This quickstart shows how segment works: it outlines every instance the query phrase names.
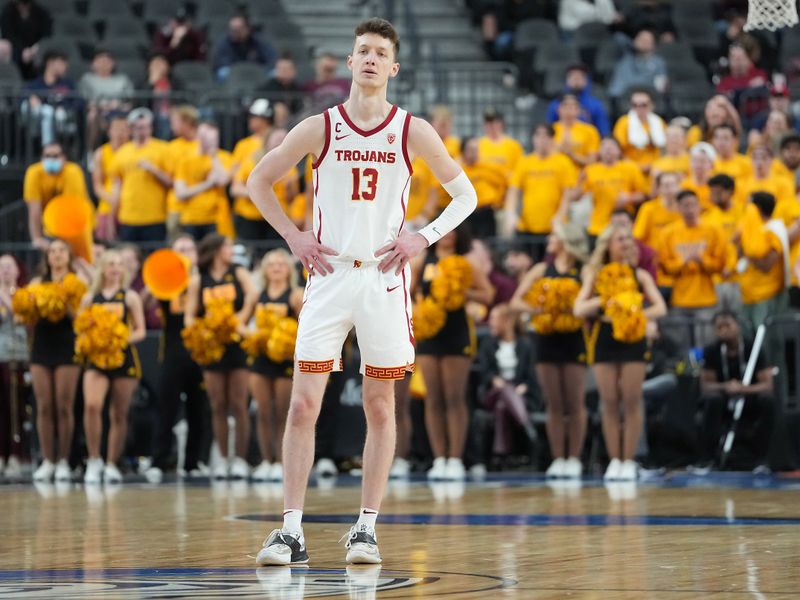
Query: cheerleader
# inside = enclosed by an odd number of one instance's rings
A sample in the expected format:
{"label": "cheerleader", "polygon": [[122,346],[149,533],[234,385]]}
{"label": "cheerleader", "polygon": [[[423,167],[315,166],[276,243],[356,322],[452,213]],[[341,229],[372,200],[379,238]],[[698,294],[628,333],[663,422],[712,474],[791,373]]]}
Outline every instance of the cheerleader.
{"label": "cheerleader", "polygon": [[[68,461],[74,429],[74,403],[81,367],[76,363],[74,350],[75,340],[72,323],[73,315],[69,313],[63,319],[54,323],[42,318],[34,325],[30,360],[33,389],[36,400],[37,424],[37,435],[44,460],[33,476],[34,481],[48,481],[54,478],[59,481],[70,481],[71,473]],[[31,283],[50,282],[60,282],[69,273],[74,272],[71,250],[67,243],[59,239],[53,239],[48,245],[39,275]],[[55,441],[56,434],[58,439],[57,449]]]}
{"label": "cheerleader", "polygon": [[[251,363],[249,381],[251,392],[257,403],[257,432],[262,461],[253,473],[253,479],[279,481],[283,480],[282,457],[282,443],[292,385],[293,361],[289,359],[280,363],[274,362],[264,355],[260,355]],[[261,261],[260,275],[263,280],[263,290],[258,298],[258,307],[264,307],[282,317],[297,317],[302,304],[303,290],[298,286],[297,271],[289,253],[282,249],[276,249],[266,254]]]}
{"label": "cheerleader", "polygon": [[638,475],[634,455],[642,430],[643,416],[641,411],[642,385],[645,377],[647,346],[646,337],[633,343],[615,340],[610,319],[604,315],[602,301],[595,289],[596,276],[606,264],[619,263],[630,266],[634,271],[637,284],[644,297],[645,307],[644,314],[650,322],[666,314],[666,306],[651,275],[642,269],[636,268],[637,254],[630,228],[612,225],[599,236],[575,304],[574,315],[583,318],[598,318],[593,327],[594,349],[593,369],[602,406],[602,427],[607,451],[611,460],[605,474],[607,480],[635,481]]}
{"label": "cheerleader", "polygon": [[[587,417],[584,402],[584,395],[586,368],[586,355],[583,333],[580,329],[574,332],[535,335],[536,348],[535,357],[537,377],[545,398],[547,419],[546,426],[549,445],[553,461],[546,473],[547,477],[580,478],[582,473],[581,453],[585,439]],[[546,252],[553,260],[536,264],[523,278],[511,302],[513,309],[525,313],[530,313],[535,310],[523,299],[533,284],[541,278],[571,278],[580,284],[582,264],[588,260],[588,241],[582,229],[571,223],[556,223],[548,239]]]}
{"label": "cheerleader", "polygon": [[[212,412],[212,428],[221,456],[211,472],[214,478],[223,479],[229,476],[244,479],[249,478],[250,470],[246,457],[250,431],[248,407],[248,378],[246,354],[238,343],[232,343],[227,346],[223,357],[217,362],[203,366],[203,377]],[[195,319],[205,314],[205,307],[211,299],[224,298],[232,302],[239,324],[247,323],[251,312],[246,305],[245,298],[255,295],[247,269],[233,264],[233,245],[231,240],[219,234],[213,233],[203,238],[198,247],[198,274],[193,276],[190,282],[185,311],[185,325],[190,326]],[[230,411],[235,419],[235,458],[228,464],[228,415]],[[245,333],[244,326],[240,324],[240,332]]]}
{"label": "cheerleader", "polygon": [[[470,368],[476,352],[476,339],[473,324],[464,306],[456,310],[448,312],[444,326],[435,336],[418,342],[416,350],[417,362],[422,371],[427,391],[425,406],[425,423],[434,458],[433,466],[428,472],[429,479],[464,479],[465,473],[462,457],[468,428],[468,413],[466,391]],[[455,255],[466,256],[471,249],[471,237],[467,227],[463,225],[446,235],[434,246],[412,262],[412,294],[430,295],[432,281],[438,273],[437,262],[449,256]],[[488,305],[493,301],[494,290],[486,277],[477,265],[472,265],[472,285],[466,292],[466,299]]]}
{"label": "cheerleader", "polygon": [[[91,287],[81,303],[84,309],[96,303],[117,314],[130,329],[129,337],[123,364],[118,368],[104,369],[90,362],[86,366],[83,381],[84,407],[84,427],[89,456],[83,483],[92,484],[100,483],[101,479],[106,483],[119,483],[122,479],[117,463],[123,451],[128,429],[127,421],[130,402],[141,375],[141,370],[135,344],[144,339],[146,333],[142,301],[137,293],[129,289],[130,275],[125,268],[121,254],[115,250],[106,250],[99,261]],[[103,408],[105,399],[110,393],[110,398],[107,449],[107,459],[105,465],[101,456],[101,444],[103,421]]]}
{"label": "cheerleader", "polygon": [[0,255],[0,476],[4,474],[8,478],[18,478],[21,474],[20,462],[23,452],[23,423],[25,414],[23,397],[25,364],[29,361],[29,355],[26,330],[24,326],[15,322],[12,307],[12,300],[20,279],[20,270],[16,261],[10,254]]}

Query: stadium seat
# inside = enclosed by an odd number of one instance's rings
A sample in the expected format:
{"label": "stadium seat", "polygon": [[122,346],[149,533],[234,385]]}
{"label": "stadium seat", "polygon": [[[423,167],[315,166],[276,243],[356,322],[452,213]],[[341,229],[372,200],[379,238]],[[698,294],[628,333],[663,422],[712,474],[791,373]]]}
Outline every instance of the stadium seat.
{"label": "stadium seat", "polygon": [[580,61],[580,57],[575,46],[566,44],[562,42],[551,43],[553,44],[542,45],[537,49],[533,64],[534,73],[545,73],[546,71],[557,70],[561,72],[563,78],[564,71],[567,67]]}
{"label": "stadium seat", "polygon": [[52,16],[56,17],[54,20],[54,26],[59,18],[70,15],[77,14],[76,3],[74,0],[38,0],[38,4],[49,11]]}
{"label": "stadium seat", "polygon": [[172,75],[177,87],[186,90],[208,89],[214,86],[214,81],[210,67],[207,63],[200,61],[184,61],[175,65],[172,70]]}
{"label": "stadium seat", "polygon": [[687,60],[683,62],[668,63],[668,74],[671,81],[691,81],[708,82],[708,77],[706,71],[701,65],[696,62]]}
{"label": "stadium seat", "polygon": [[609,37],[608,27],[602,23],[595,22],[593,23],[586,23],[577,28],[574,33],[573,43],[577,48],[580,54],[582,62],[590,66],[594,61],[594,55],[601,41]]}
{"label": "stadium seat", "polygon": [[52,50],[59,51],[66,55],[69,62],[81,62],[85,59],[79,43],[76,39],[70,37],[56,36],[52,37],[43,39],[39,43],[38,60],[41,62],[46,54]]}
{"label": "stadium seat", "polygon": [[130,60],[135,59],[142,60],[146,46],[133,39],[125,38],[108,38],[97,46],[109,51],[116,60]]}
{"label": "stadium seat", "polygon": [[663,58],[668,65],[673,63],[690,61],[694,62],[695,58],[692,46],[684,42],[677,41],[672,43],[667,43],[659,45],[657,49],[657,54]]}
{"label": "stadium seat", "polygon": [[6,89],[18,87],[22,85],[22,78],[17,67],[14,63],[0,63],[0,88]]}
{"label": "stadium seat", "polygon": [[230,72],[224,83],[225,89],[233,91],[240,90],[253,90],[265,84],[268,78],[266,70],[264,66],[260,64],[247,62],[232,64]]}
{"label": "stadium seat", "polygon": [[164,25],[171,18],[176,14],[177,10],[182,4],[181,0],[145,0],[142,9],[142,19],[158,28]]}
{"label": "stadium seat", "polygon": [[250,0],[243,3],[249,15],[254,18],[267,17],[279,17],[286,18],[286,13],[281,0]]}
{"label": "stadium seat", "polygon": [[141,43],[149,45],[150,37],[144,23],[138,20],[128,17],[123,17],[119,18],[110,18],[104,21],[103,32],[103,40],[122,39],[135,40]]}
{"label": "stadium seat", "polygon": [[77,40],[92,41],[97,39],[97,32],[91,22],[84,17],[72,14],[63,14],[54,19],[53,24],[53,31],[54,35],[74,38]]}
{"label": "stadium seat", "polygon": [[130,4],[124,0],[91,0],[89,6],[88,15],[91,20],[95,22],[100,22],[110,18],[130,16],[133,16]]}
{"label": "stadium seat", "polygon": [[514,38],[514,48],[516,52],[523,52],[527,50],[534,49],[544,44],[556,42],[560,40],[558,29],[554,23],[550,21],[542,19],[528,19],[518,24],[515,31]]}
{"label": "stadium seat", "polygon": [[613,70],[621,56],[621,49],[614,39],[605,39],[598,47],[595,57],[595,62],[593,66],[594,73],[598,79],[605,81]]}
{"label": "stadium seat", "polygon": [[197,13],[195,17],[195,21],[200,24],[209,22],[209,21],[222,19],[227,20],[232,16],[238,12],[236,5],[231,3],[226,0],[203,0],[203,2],[199,3]]}
{"label": "stadium seat", "polygon": [[147,64],[144,60],[133,58],[131,59],[123,59],[115,61],[115,68],[116,72],[126,74],[131,80],[136,88],[138,88],[145,84],[147,79]]}

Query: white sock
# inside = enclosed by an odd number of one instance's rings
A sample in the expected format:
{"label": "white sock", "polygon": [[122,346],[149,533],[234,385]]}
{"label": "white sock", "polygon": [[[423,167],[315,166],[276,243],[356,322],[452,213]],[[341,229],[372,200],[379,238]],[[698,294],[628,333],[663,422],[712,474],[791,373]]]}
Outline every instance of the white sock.
{"label": "white sock", "polygon": [[299,509],[285,509],[283,515],[283,530],[289,532],[295,533],[299,532],[302,533],[302,527],[301,523],[303,511]]}
{"label": "white sock", "polygon": [[378,511],[367,507],[362,507],[360,511],[359,517],[356,525],[359,526],[363,524],[368,526],[372,529],[376,528],[375,527],[378,514]]}

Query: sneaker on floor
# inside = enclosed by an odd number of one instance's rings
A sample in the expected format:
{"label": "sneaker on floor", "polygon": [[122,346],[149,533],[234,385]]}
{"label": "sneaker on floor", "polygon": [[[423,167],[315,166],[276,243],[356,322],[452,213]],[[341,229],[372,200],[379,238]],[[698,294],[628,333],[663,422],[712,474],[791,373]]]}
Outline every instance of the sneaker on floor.
{"label": "sneaker on floor", "polygon": [[227,479],[229,476],[229,464],[227,459],[219,459],[213,467],[211,473],[213,479]]}
{"label": "sneaker on floor", "polygon": [[347,548],[346,561],[352,564],[377,564],[381,563],[381,559],[374,529],[365,524],[352,526],[349,531],[342,539],[347,538],[345,542],[345,547]]}
{"label": "sneaker on floor", "polygon": [[21,478],[22,474],[22,469],[21,464],[19,460],[16,456],[12,455],[9,457],[3,473],[7,479],[17,479]]}
{"label": "sneaker on floor", "polygon": [[52,481],[55,471],[55,464],[50,461],[45,459],[33,474],[33,480],[40,482],[47,482]]}
{"label": "sneaker on floor", "polygon": [[272,464],[269,474],[269,480],[275,482],[283,482],[283,468],[281,463],[277,462]]}
{"label": "sneaker on floor", "polygon": [[430,480],[441,480],[445,479],[445,475],[447,463],[447,459],[444,457],[438,457],[434,459],[433,464],[431,468],[427,473],[427,478]]}
{"label": "sneaker on floor", "polygon": [[69,464],[65,459],[61,459],[56,465],[54,475],[55,481],[62,482],[67,482],[71,481],[72,477],[72,473]]}
{"label": "sneaker on floor", "polygon": [[461,459],[452,457],[447,459],[445,470],[444,479],[451,481],[463,481],[466,477],[466,470]]}
{"label": "sneaker on floor", "polygon": [[149,483],[156,484],[160,483],[163,479],[163,473],[162,469],[156,466],[150,466],[144,473],[145,478]]}
{"label": "sneaker on floor", "polygon": [[230,477],[234,479],[243,479],[245,480],[249,478],[251,469],[246,460],[240,457],[236,457],[231,461],[230,468]]}
{"label": "sneaker on floor", "polygon": [[610,461],[610,462],[604,475],[604,480],[609,481],[615,481],[620,479],[620,472],[622,467],[622,463],[619,459],[615,458]]}
{"label": "sneaker on floor", "polygon": [[268,461],[264,460],[253,470],[251,476],[254,481],[269,481],[270,475],[272,465]]}
{"label": "sneaker on floor", "polygon": [[561,478],[565,476],[566,459],[560,457],[555,459],[547,469],[545,474],[547,478]]}
{"label": "sneaker on floor", "polygon": [[274,529],[265,540],[261,550],[257,553],[256,562],[259,566],[275,565],[279,566],[295,564],[304,564],[308,562],[308,557],[302,532],[288,532],[281,529]]}
{"label": "sneaker on floor", "polygon": [[630,482],[631,481],[636,481],[638,477],[638,466],[636,462],[631,460],[627,460],[623,462],[622,461],[617,478],[618,480]]}
{"label": "sneaker on floor", "polygon": [[105,465],[103,476],[104,482],[107,484],[118,484],[122,482],[122,475],[118,468],[115,464],[109,463]]}
{"label": "sneaker on floor", "polygon": [[338,475],[338,470],[335,463],[331,459],[327,458],[322,458],[317,461],[315,468],[315,473],[317,477],[333,477]]}
{"label": "sneaker on floor", "polygon": [[84,484],[97,484],[101,483],[104,469],[104,461],[100,458],[91,459],[90,457],[87,461],[84,477]]}
{"label": "sneaker on floor", "polygon": [[394,479],[407,478],[410,473],[410,465],[409,461],[405,459],[400,457],[396,457],[391,467],[389,477]]}
{"label": "sneaker on floor", "polygon": [[570,457],[565,460],[562,473],[562,477],[570,479],[580,479],[582,475],[583,467],[581,460],[576,457]]}

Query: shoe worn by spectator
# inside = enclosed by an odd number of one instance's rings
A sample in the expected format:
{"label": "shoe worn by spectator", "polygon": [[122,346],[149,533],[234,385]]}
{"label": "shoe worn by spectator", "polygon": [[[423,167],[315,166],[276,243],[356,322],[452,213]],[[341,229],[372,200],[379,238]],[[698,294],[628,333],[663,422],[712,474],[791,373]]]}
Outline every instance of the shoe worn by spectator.
{"label": "shoe worn by spectator", "polygon": [[575,457],[570,457],[564,461],[562,477],[570,479],[580,479],[582,475],[583,467],[579,458]]}
{"label": "shoe worn by spectator", "polygon": [[331,459],[327,458],[322,458],[317,461],[315,468],[315,472],[317,477],[333,477],[339,473],[335,464]]}
{"label": "shoe worn by spectator", "polygon": [[636,481],[638,477],[638,466],[636,462],[631,460],[627,460],[622,462],[617,478],[620,481]]}
{"label": "shoe worn by spectator", "polygon": [[250,467],[246,460],[240,457],[236,457],[231,461],[230,468],[230,477],[233,479],[248,479],[250,475]]}
{"label": "shoe worn by spectator", "polygon": [[283,468],[281,463],[276,462],[272,464],[270,470],[268,480],[275,482],[279,482],[283,481]]}
{"label": "shoe worn by spectator", "polygon": [[257,553],[256,562],[259,566],[274,565],[307,564],[308,556],[302,531],[296,532],[285,531],[281,529],[274,529],[264,541],[261,551]]}
{"label": "shoe worn by spectator", "polygon": [[220,458],[213,467],[212,472],[212,479],[227,479],[229,476],[229,464],[227,459]]}
{"label": "shoe worn by spectator", "polygon": [[8,459],[5,469],[3,473],[6,478],[11,479],[17,479],[21,478],[22,474],[22,468],[19,460],[15,455],[11,455]]}
{"label": "shoe worn by spectator", "polygon": [[71,481],[72,477],[72,473],[69,464],[66,459],[62,459],[56,464],[55,468],[54,477],[55,481],[62,482],[66,481],[67,482]]}
{"label": "shoe worn by spectator", "polygon": [[619,480],[620,476],[620,471],[622,466],[622,462],[618,459],[614,458],[610,462],[604,475],[604,480],[609,481],[614,481]]}
{"label": "shoe worn by spectator", "polygon": [[48,460],[46,458],[36,470],[33,475],[33,481],[46,482],[52,481],[54,475],[55,469],[55,464]]}
{"label": "shoe worn by spectator", "polygon": [[122,482],[122,475],[116,465],[110,463],[105,465],[103,476],[104,482],[107,484],[118,484]]}
{"label": "shoe worn by spectator", "polygon": [[428,470],[427,475],[428,480],[445,480],[445,474],[447,462],[445,457],[438,457],[434,459],[432,467]]}
{"label": "shoe worn by spectator", "polygon": [[87,462],[84,477],[84,483],[89,484],[97,484],[101,483],[104,469],[104,464],[101,458],[90,459],[87,460]]}
{"label": "shoe worn by spectator", "polygon": [[555,459],[547,469],[545,474],[547,478],[561,478],[565,476],[564,470],[565,472],[566,460],[560,457]]}
{"label": "shoe worn by spectator", "polygon": [[270,480],[271,467],[273,466],[268,461],[264,460],[253,470],[252,475],[252,480],[261,482]]}
{"label": "shoe worn by spectator", "polygon": [[391,467],[389,477],[394,479],[405,478],[409,476],[410,472],[410,463],[405,459],[400,457],[396,457]]}
{"label": "shoe worn by spectator", "polygon": [[459,458],[452,457],[447,459],[445,470],[444,479],[451,481],[463,481],[466,477],[466,470],[461,459]]}
{"label": "shoe worn by spectator", "polygon": [[381,563],[381,559],[374,529],[365,524],[353,526],[346,535],[341,538],[340,542],[346,538],[345,545],[347,550],[346,561],[352,564],[377,564]]}
{"label": "shoe worn by spectator", "polygon": [[153,466],[147,469],[144,474],[146,479],[149,483],[161,483],[163,476],[163,471],[159,467]]}

